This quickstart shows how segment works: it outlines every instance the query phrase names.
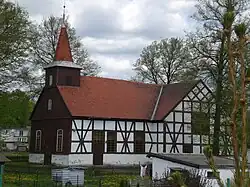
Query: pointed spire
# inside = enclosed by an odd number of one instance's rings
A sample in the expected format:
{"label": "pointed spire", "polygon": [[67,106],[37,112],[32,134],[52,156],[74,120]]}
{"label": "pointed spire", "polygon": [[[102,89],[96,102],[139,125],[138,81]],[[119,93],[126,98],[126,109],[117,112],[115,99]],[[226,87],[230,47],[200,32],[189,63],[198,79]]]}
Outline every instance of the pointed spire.
{"label": "pointed spire", "polygon": [[66,61],[73,62],[69,40],[67,31],[65,21],[65,2],[63,8],[64,8],[63,17],[63,23],[61,27],[60,33],[56,50],[55,61]]}

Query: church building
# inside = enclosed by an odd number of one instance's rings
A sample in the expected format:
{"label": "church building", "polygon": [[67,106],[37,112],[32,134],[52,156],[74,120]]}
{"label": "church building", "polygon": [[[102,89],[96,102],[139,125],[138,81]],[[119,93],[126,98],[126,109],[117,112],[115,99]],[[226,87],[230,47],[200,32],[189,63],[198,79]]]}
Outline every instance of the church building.
{"label": "church building", "polygon": [[32,124],[30,145],[29,162],[34,163],[56,164],[68,166],[77,165],[104,165],[108,164],[115,165],[132,165],[148,161],[146,155],[149,153],[189,153],[202,154],[204,146],[212,143],[214,102],[213,104],[213,94],[205,84],[200,80],[164,85],[149,84],[130,81],[89,76],[81,76],[82,69],[73,62],[66,26],[60,27],[60,34],[56,50],[55,61],[45,67],[45,85],[41,93],[30,118]]}

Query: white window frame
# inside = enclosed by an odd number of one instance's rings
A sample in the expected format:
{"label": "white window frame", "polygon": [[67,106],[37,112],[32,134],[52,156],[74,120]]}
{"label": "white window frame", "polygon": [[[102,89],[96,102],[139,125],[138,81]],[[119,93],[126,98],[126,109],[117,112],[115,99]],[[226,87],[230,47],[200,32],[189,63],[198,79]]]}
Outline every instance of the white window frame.
{"label": "white window frame", "polygon": [[[56,152],[63,152],[63,129],[59,129],[57,130],[56,141]],[[61,138],[61,141],[59,145],[59,142],[59,138]]]}
{"label": "white window frame", "polygon": [[53,104],[52,99],[48,99],[48,110],[52,110],[52,106]]}
{"label": "white window frame", "polygon": [[50,87],[53,83],[53,76],[51,75],[49,75],[49,85]]}
{"label": "white window frame", "polygon": [[[41,151],[41,146],[42,132],[41,130],[36,130],[35,145],[35,151]],[[40,139],[38,139],[39,136]]]}

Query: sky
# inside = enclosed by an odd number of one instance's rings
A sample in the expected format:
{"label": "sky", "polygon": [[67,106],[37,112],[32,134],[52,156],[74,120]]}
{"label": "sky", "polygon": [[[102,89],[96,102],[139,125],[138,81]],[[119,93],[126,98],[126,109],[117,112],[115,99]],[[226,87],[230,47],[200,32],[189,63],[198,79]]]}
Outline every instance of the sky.
{"label": "sky", "polygon": [[[134,73],[132,65],[138,58],[143,48],[152,43],[152,41],[170,37],[182,37],[186,33],[183,31],[191,31],[194,27],[194,22],[190,17],[195,11],[194,7],[196,0],[65,0],[66,10],[66,14],[69,18],[70,23],[76,30],[77,35],[81,37],[81,40],[88,51],[92,59],[98,62],[102,69],[100,76],[105,77],[124,79],[129,79]],[[39,23],[45,18],[51,15],[62,16],[64,0],[13,0],[23,7],[29,12],[31,19]]]}

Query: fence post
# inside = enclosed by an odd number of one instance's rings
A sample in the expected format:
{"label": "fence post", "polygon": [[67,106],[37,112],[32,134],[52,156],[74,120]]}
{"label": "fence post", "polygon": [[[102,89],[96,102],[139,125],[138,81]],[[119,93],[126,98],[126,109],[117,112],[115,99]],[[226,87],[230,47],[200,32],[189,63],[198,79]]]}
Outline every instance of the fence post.
{"label": "fence post", "polygon": [[227,178],[227,187],[230,187],[230,178]]}
{"label": "fence post", "polygon": [[79,182],[78,184],[79,179],[77,174],[77,187],[78,187],[78,186]]}
{"label": "fence post", "polygon": [[0,166],[0,187],[2,187],[3,179],[2,181],[3,171],[3,167],[5,166],[1,165]]}

